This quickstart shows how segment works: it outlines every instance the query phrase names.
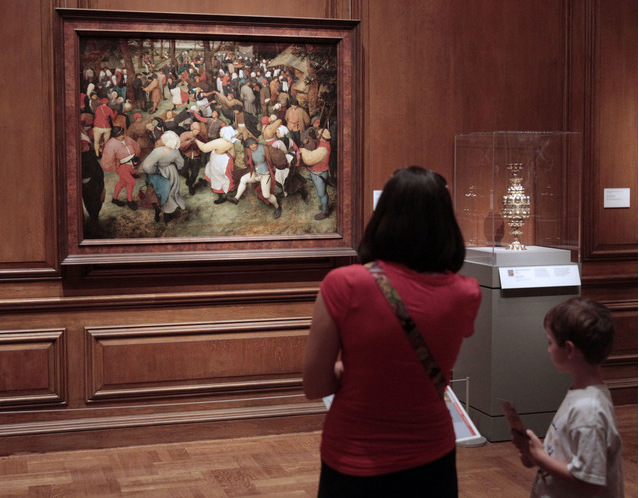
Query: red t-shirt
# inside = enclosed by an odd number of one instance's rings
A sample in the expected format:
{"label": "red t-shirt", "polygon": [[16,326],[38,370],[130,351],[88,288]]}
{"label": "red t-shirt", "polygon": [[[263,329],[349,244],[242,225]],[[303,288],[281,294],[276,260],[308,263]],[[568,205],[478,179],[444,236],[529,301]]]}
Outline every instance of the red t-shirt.
{"label": "red t-shirt", "polygon": [[[418,358],[398,320],[372,276],[362,265],[352,265],[332,270],[321,283],[320,290],[327,309],[339,330],[344,368],[341,386],[336,394],[325,421],[321,446],[321,459],[335,470],[349,475],[364,476],[378,475],[413,468],[443,457],[455,447],[455,434],[450,415]],[[400,264],[379,262],[404,303],[444,374],[448,377],[461,347],[462,340],[472,334],[481,298],[479,286],[475,279],[448,272],[441,274],[423,274],[412,271]]]}

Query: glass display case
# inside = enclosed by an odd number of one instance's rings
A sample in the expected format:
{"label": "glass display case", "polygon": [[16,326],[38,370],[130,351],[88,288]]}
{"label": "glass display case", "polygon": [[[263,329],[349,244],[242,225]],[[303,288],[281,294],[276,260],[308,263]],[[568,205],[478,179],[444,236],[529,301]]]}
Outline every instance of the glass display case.
{"label": "glass display case", "polygon": [[[544,316],[550,308],[581,293],[580,266],[580,197],[582,150],[581,134],[565,132],[485,132],[462,134],[455,136],[455,164],[454,197],[456,214],[466,242],[466,259],[460,273],[476,278],[480,286],[482,298],[473,336],[464,342],[453,371],[453,379],[470,379],[472,387],[469,414],[483,435],[491,442],[511,439],[509,427],[498,399],[505,399],[515,403],[524,423],[539,436],[543,435],[569,386],[570,379],[548,367],[546,338],[543,329]],[[455,392],[464,401],[464,392]]]}
{"label": "glass display case", "polygon": [[499,266],[508,265],[513,266],[576,263],[581,261],[580,240],[580,194],[582,163],[582,134],[570,132],[541,132],[497,131],[459,134],[455,136],[455,157],[454,196],[456,214],[467,245],[467,261]]}

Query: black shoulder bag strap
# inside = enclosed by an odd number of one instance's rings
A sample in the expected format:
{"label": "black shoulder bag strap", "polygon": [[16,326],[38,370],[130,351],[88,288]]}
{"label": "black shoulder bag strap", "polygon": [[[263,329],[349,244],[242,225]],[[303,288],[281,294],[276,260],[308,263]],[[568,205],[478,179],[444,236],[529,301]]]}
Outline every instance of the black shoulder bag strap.
{"label": "black shoulder bag strap", "polygon": [[374,260],[364,265],[374,278],[377,284],[392,308],[424,368],[433,382],[441,398],[443,399],[447,383],[428,346],[419,332],[416,325],[410,316],[396,290],[381,267]]}

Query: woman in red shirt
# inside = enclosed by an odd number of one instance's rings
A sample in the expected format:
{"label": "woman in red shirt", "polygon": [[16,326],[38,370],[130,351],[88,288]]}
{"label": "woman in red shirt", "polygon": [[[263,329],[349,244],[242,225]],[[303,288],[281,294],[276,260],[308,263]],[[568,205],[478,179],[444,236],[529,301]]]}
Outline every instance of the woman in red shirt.
{"label": "woman in red shirt", "polygon": [[321,445],[322,466],[318,497],[457,497],[454,427],[446,405],[418,358],[399,321],[371,274],[363,265],[374,260],[381,266],[399,295],[447,380],[464,338],[471,335],[480,302],[480,290],[476,280],[458,274],[465,256],[464,242],[453,211],[452,202],[444,178],[432,171],[412,165],[397,171],[386,184],[358,249],[359,264],[333,269],[322,282],[316,302],[304,363],[304,388],[307,398],[314,399],[336,393],[325,421]]}

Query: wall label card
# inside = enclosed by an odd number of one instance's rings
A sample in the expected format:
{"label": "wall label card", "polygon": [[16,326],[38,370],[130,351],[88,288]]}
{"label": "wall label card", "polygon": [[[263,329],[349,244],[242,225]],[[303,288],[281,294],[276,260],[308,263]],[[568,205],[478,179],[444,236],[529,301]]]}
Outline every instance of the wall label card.
{"label": "wall label card", "polygon": [[499,270],[501,285],[502,289],[540,288],[549,287],[581,286],[578,264],[572,264],[570,265],[532,266],[526,267],[500,267]]}
{"label": "wall label card", "polygon": [[630,208],[630,188],[604,188],[604,208]]}
{"label": "wall label card", "polygon": [[373,206],[374,210],[380,197],[382,192],[382,190],[374,190],[373,193]]}

